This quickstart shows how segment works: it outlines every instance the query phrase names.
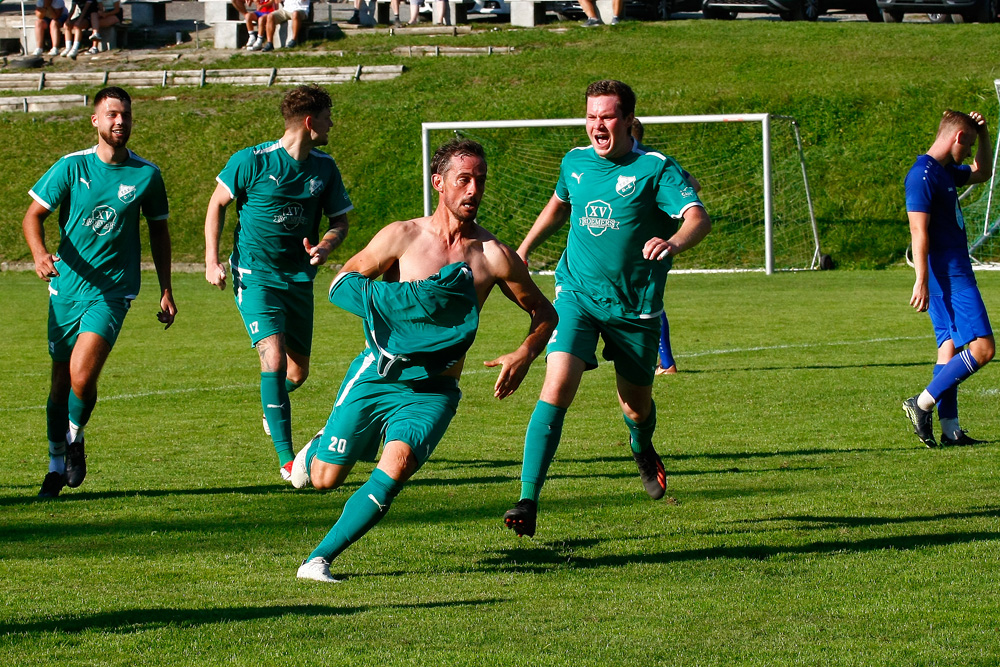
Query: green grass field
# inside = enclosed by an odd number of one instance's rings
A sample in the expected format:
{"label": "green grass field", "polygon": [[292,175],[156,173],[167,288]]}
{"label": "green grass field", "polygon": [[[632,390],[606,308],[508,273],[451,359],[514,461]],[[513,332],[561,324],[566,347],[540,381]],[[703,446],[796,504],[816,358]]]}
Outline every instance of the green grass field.
{"label": "green grass field", "polygon": [[[997,370],[988,365],[960,392],[963,425],[989,445],[938,450],[919,448],[898,406],[928,381],[935,348],[928,321],[907,306],[913,276],[908,270],[775,275],[675,275],[668,281],[668,302],[680,375],[657,379],[658,443],[670,476],[667,501],[650,502],[638,481],[613,393],[613,369],[606,364],[586,376],[542,497],[539,531],[534,539],[518,539],[502,526],[500,516],[517,498],[522,436],[544,372],[539,361],[518,394],[499,404],[490,395],[495,374],[480,364],[517,344],[528,322],[498,294],[488,306],[462,382],[465,397],[449,433],[379,526],[341,556],[331,569],[346,582],[330,586],[295,580],[295,569],[336,519],[345,500],[371,469],[360,465],[346,487],[335,492],[296,491],[278,480],[273,450],[260,428],[256,356],[247,344],[230,294],[213,291],[198,274],[176,276],[179,321],[166,333],[156,323],[151,275],[102,377],[100,401],[88,430],[89,475],[84,485],[51,502],[34,498],[46,468],[44,412],[49,364],[45,348],[45,287],[32,274],[0,273],[0,312],[8,364],[0,382],[0,664],[7,665],[800,665],[996,665],[1000,659],[996,622],[1000,614],[1000,465]],[[319,302],[312,379],[293,396],[295,441],[301,445],[324,421],[340,379],[362,342],[359,322]],[[989,310],[1000,313],[1000,274],[978,275]],[[551,295],[551,278],[539,279]]]}

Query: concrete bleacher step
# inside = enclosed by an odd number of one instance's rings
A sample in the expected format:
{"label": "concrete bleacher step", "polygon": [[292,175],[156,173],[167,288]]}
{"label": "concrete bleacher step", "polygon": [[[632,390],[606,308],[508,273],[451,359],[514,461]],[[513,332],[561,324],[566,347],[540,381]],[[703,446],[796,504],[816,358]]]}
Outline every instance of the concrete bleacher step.
{"label": "concrete bleacher step", "polygon": [[97,86],[117,85],[140,88],[184,86],[203,87],[207,85],[218,84],[271,86],[307,83],[330,84],[391,79],[400,76],[405,68],[401,65],[359,65],[342,67],[255,68],[212,70],[203,69],[187,70],[125,71],[47,73],[43,72],[0,73],[0,90],[17,91],[56,89],[79,84]]}
{"label": "concrete bleacher step", "polygon": [[9,112],[13,111],[32,112],[55,110],[87,105],[88,97],[84,95],[47,95],[41,96],[0,97],[0,112]]}

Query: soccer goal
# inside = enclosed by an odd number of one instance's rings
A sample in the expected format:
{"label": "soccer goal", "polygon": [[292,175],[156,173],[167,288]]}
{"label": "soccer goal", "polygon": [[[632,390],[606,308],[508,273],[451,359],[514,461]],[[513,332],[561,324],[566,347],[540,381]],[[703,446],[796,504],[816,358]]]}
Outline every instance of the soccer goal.
{"label": "soccer goal", "polygon": [[[967,232],[970,239],[969,254],[975,268],[1000,270],[1000,191],[1000,179],[997,174],[998,160],[1000,153],[1000,128],[997,128],[997,134],[993,146],[992,177],[987,182],[969,187],[960,195]],[[1000,78],[994,81],[995,92],[1000,103]]]}
{"label": "soccer goal", "polygon": [[[820,268],[820,246],[798,125],[794,118],[767,114],[638,117],[646,128],[642,144],[671,156],[701,183],[700,197],[713,221],[713,231],[704,242],[675,259],[675,270],[700,271],[763,271],[813,269]],[[573,147],[590,145],[584,129],[585,119],[566,119],[422,123],[424,214],[429,215],[433,206],[429,167],[434,148],[455,135],[479,141],[485,148],[489,169],[486,193],[479,212],[478,221],[507,244],[516,248],[554,192],[562,157]],[[532,253],[532,269],[553,270],[566,244],[567,225]]]}

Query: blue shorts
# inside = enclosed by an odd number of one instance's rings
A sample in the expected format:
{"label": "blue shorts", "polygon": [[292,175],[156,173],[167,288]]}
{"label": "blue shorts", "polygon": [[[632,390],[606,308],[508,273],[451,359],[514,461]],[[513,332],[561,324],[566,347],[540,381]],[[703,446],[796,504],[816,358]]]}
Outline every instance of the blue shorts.
{"label": "blue shorts", "polygon": [[79,334],[83,332],[95,333],[105,339],[110,347],[114,346],[131,303],[129,299],[122,298],[87,301],[74,301],[50,294],[48,326],[48,344],[50,357],[56,362],[69,362]]}
{"label": "blue shorts", "polygon": [[456,412],[461,396],[456,378],[442,376],[420,381],[388,381],[377,374],[373,355],[367,350],[353,361],[340,388],[334,408],[324,429],[316,458],[327,463],[349,466],[359,460],[375,461],[381,443],[399,441],[409,446],[421,465],[428,459],[443,436]]}
{"label": "blue shorts", "polygon": [[570,290],[559,290],[553,303],[559,318],[558,325],[548,343],[547,354],[555,352],[566,352],[581,359],[589,370],[597,367],[596,349],[599,337],[604,340],[603,358],[614,362],[616,373],[637,386],[649,386],[653,384],[661,327],[659,315],[648,318],[626,317],[614,315],[597,302],[585,295]]}
{"label": "blue shorts", "polygon": [[961,348],[976,338],[989,336],[993,333],[986,309],[978,287],[974,286],[946,295],[930,295],[928,310],[934,329],[938,348],[950,339],[956,348]]}

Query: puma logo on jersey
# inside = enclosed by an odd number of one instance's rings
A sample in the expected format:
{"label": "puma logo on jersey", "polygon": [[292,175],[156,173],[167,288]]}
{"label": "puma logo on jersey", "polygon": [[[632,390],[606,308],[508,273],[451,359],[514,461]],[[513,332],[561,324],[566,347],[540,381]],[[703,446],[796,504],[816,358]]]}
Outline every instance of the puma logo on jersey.
{"label": "puma logo on jersey", "polygon": [[269,175],[268,179],[274,180],[276,186],[280,186],[280,183],[278,178],[272,175]]}
{"label": "puma logo on jersey", "polygon": [[88,189],[89,191],[90,187],[90,182],[85,179],[81,177],[80,177],[79,181],[85,185]]}
{"label": "puma logo on jersey", "polygon": [[582,172],[578,174],[574,172],[570,174],[572,175],[571,176],[577,180],[577,181],[579,185],[583,174]]}

